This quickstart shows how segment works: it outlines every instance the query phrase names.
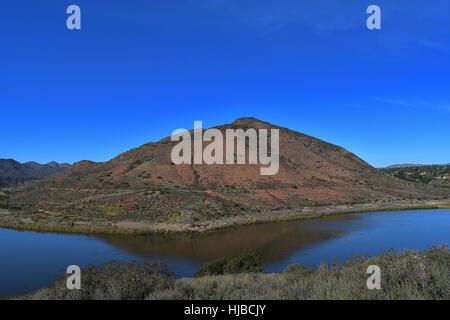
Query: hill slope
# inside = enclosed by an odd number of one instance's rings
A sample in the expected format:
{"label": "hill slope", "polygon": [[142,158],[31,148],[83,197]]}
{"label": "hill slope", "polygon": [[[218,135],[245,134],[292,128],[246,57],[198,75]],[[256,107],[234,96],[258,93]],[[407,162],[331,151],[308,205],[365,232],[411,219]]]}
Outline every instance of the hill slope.
{"label": "hill slope", "polygon": [[50,211],[57,216],[83,216],[91,218],[148,220],[154,222],[186,222],[201,221],[239,215],[248,210],[254,210],[330,204],[363,203],[377,200],[450,198],[450,190],[437,188],[398,179],[372,167],[355,155],[340,147],[306,135],[252,118],[241,118],[231,124],[217,127],[221,130],[242,128],[271,129],[280,129],[280,170],[275,176],[261,176],[258,165],[173,165],[170,155],[174,143],[167,138],[155,143],[149,143],[120,155],[110,161],[102,163],[83,161],[46,179],[28,184],[9,196],[8,205],[22,208],[26,213],[40,209]]}
{"label": "hill slope", "polygon": [[450,165],[420,165],[422,166],[399,167],[392,167],[383,169],[383,171],[395,177],[409,181],[417,182],[435,186],[440,187],[450,187]]}

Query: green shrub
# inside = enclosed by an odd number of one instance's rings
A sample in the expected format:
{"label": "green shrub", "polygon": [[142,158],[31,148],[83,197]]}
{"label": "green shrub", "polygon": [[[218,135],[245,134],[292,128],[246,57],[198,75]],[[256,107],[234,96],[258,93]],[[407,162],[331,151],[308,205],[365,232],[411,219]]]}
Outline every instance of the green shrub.
{"label": "green shrub", "polygon": [[228,262],[224,259],[219,259],[205,264],[196,272],[195,277],[201,277],[215,275],[223,275],[224,273],[224,268]]}
{"label": "green shrub", "polygon": [[264,272],[260,256],[254,253],[250,253],[238,257],[231,260],[224,266],[224,274],[230,274],[251,273],[260,273]]}
{"label": "green shrub", "polygon": [[216,260],[205,264],[196,272],[195,277],[199,277],[229,274],[254,273],[260,273],[264,272],[260,256],[254,253],[249,253],[237,257],[228,261],[223,259]]}

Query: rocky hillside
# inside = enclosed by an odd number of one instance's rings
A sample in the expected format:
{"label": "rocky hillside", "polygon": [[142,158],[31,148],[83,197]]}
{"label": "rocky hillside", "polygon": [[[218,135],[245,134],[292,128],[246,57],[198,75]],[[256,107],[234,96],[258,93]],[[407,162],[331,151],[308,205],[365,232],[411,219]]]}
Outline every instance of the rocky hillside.
{"label": "rocky hillside", "polygon": [[98,163],[83,161],[46,179],[25,185],[9,196],[7,205],[21,208],[26,212],[44,210],[56,215],[69,216],[73,215],[112,219],[140,219],[169,222],[199,221],[243,214],[247,210],[258,210],[329,204],[359,203],[380,200],[450,198],[450,190],[443,189],[398,179],[372,167],[352,153],[340,147],[300,133],[252,118],[241,118],[230,124],[216,127],[223,132],[227,129],[280,129],[280,168],[278,174],[271,176],[260,176],[260,165],[175,165],[171,160],[171,150],[176,143],[167,138],[155,143],[149,143],[120,155],[108,162]]}

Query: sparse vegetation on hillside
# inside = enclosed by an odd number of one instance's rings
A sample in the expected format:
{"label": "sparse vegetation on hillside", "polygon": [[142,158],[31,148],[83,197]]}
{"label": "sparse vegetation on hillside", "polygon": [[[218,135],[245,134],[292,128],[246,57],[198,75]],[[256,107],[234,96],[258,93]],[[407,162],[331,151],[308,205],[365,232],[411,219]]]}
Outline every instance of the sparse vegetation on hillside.
{"label": "sparse vegetation on hillside", "polygon": [[387,173],[393,176],[404,180],[432,185],[438,187],[450,187],[450,165],[434,165],[432,166],[415,166],[409,167],[387,168],[382,170]]}
{"label": "sparse vegetation on hillside", "polygon": [[[370,259],[358,258],[346,262],[343,266],[322,264],[316,270],[297,264],[288,266],[284,272],[276,274],[250,273],[175,279],[167,267],[160,264],[137,263],[133,262],[119,265],[110,264],[100,267],[90,267],[82,272],[82,289],[78,291],[70,291],[66,289],[65,278],[60,278],[52,284],[23,298],[26,299],[181,299],[185,300],[196,299],[210,299],[214,300],[243,299],[271,300],[282,299],[377,299],[450,299],[450,251],[446,246],[421,252],[409,251],[400,254],[386,253]],[[381,290],[367,290],[366,283],[368,276],[366,272],[369,265],[379,265],[382,272]]]}

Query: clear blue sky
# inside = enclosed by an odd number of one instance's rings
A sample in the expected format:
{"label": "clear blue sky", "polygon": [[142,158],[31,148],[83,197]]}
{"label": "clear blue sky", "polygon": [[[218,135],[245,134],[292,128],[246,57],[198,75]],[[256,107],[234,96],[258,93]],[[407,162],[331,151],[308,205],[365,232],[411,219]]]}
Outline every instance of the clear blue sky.
{"label": "clear blue sky", "polygon": [[[203,120],[205,127],[228,123],[239,117],[252,116],[311,135],[345,147],[375,166],[384,166],[396,163],[450,163],[450,0],[425,1],[337,0],[176,0],[69,0],[8,0],[1,3],[0,10],[0,98],[1,122],[0,158],[13,158],[20,161],[73,162],[85,159],[104,161],[132,148],[168,136],[176,128],[192,128],[194,120]],[[66,7],[73,3],[82,8],[82,31],[69,31],[66,27]],[[377,3],[382,9],[382,31],[369,31],[366,27],[366,7]]]}

